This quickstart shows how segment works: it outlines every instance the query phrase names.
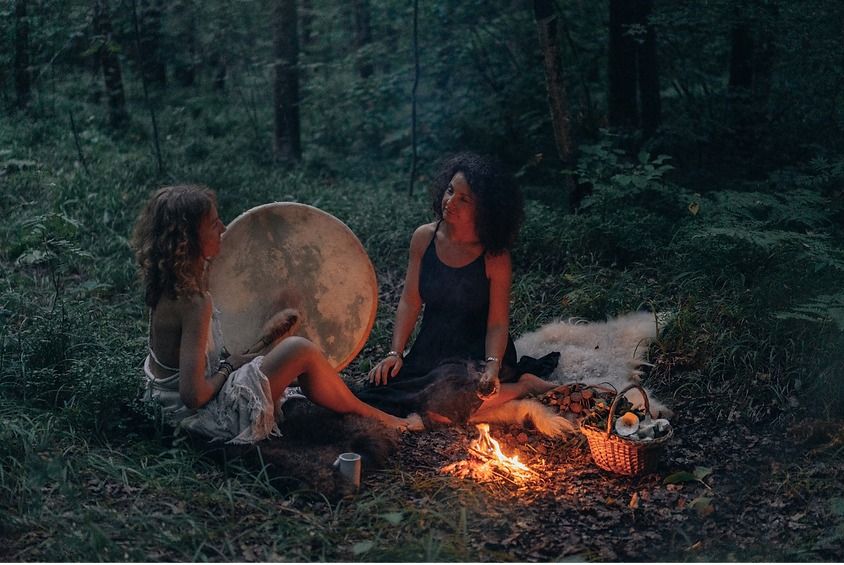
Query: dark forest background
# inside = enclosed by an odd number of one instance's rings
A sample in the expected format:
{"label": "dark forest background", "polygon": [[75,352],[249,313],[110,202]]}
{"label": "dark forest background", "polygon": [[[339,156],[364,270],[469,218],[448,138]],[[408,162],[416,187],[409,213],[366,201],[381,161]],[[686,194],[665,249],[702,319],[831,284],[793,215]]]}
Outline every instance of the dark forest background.
{"label": "dark forest background", "polygon": [[[204,522],[188,541],[179,533],[159,556],[140,545],[129,553],[102,516],[85,511],[88,472],[133,474],[161,497],[206,491],[209,486],[161,478],[208,464],[181,453],[152,475],[144,462],[168,442],[137,400],[147,326],[128,241],[133,221],[151,189],[177,182],[203,182],[218,191],[224,220],[268,200],[294,200],[316,205],[345,221],[364,243],[378,271],[381,302],[371,340],[345,374],[353,385],[387,347],[412,229],[430,218],[426,190],[439,158],[465,148],[494,155],[514,171],[527,198],[527,220],[514,253],[513,331],[516,335],[560,316],[598,320],[639,308],[671,313],[671,322],[649,354],[653,365],[645,381],[668,399],[719,419],[777,431],[807,418],[833,422],[841,418],[844,353],[844,204],[844,3],[826,0],[393,1],[3,0],[0,4],[0,389],[0,536],[12,541],[1,554],[24,560],[244,558],[241,552],[203,553]],[[480,558],[451,546],[433,555],[411,535],[403,553],[342,552],[328,530],[320,530],[322,544],[286,558]],[[37,545],[21,532],[46,532],[57,512],[67,512],[86,526]],[[256,498],[258,486],[238,486]]]}

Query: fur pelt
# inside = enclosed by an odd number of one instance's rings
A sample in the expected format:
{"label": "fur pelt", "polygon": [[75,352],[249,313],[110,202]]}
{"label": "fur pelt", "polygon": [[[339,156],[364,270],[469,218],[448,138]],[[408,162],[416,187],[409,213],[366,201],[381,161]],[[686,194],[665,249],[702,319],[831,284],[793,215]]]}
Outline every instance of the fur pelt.
{"label": "fur pelt", "polygon": [[524,399],[515,399],[475,414],[470,419],[470,423],[491,423],[495,422],[500,423],[516,424],[520,425],[529,420],[537,431],[545,435],[555,437],[575,430],[570,422],[536,400]]}
{"label": "fur pelt", "polygon": [[285,402],[282,408],[284,417],[280,427],[282,436],[268,438],[256,444],[247,445],[223,444],[198,436],[191,437],[192,443],[210,457],[225,465],[238,464],[266,475],[270,481],[282,488],[300,488],[304,485],[331,499],[335,500],[352,493],[353,488],[332,465],[338,455],[345,452],[356,452],[362,456],[362,474],[384,467],[398,448],[399,433],[374,423],[369,419],[352,415],[342,416],[320,407],[303,397],[293,397]]}
{"label": "fur pelt", "polygon": [[528,420],[538,432],[550,436],[558,436],[574,431],[570,422],[536,400],[512,400],[495,407],[478,411],[481,404],[478,397],[478,392],[487,392],[488,383],[483,382],[485,367],[483,362],[456,361],[450,360],[438,366],[434,371],[439,371],[441,377],[422,391],[420,406],[427,427],[436,426],[436,422],[429,418],[427,412],[433,412],[445,416],[453,423],[461,424],[465,423],[498,422],[522,425]]}
{"label": "fur pelt", "polygon": [[[577,319],[552,322],[515,340],[516,349],[519,356],[539,357],[553,351],[561,352],[561,358],[555,370],[545,379],[561,384],[572,382],[580,382],[588,384],[609,384],[617,390],[621,390],[631,384],[640,384],[642,372],[639,368],[649,364],[645,361],[649,345],[657,336],[667,318],[641,311],[610,318],[605,322],[589,322]],[[646,388],[652,415],[670,416],[674,414]],[[644,404],[642,395],[636,388],[624,394],[636,407]]]}

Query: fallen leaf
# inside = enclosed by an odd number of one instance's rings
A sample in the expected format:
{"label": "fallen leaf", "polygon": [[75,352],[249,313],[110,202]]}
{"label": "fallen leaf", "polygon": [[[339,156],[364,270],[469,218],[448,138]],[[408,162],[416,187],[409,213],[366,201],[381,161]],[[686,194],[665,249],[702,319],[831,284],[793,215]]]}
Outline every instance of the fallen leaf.
{"label": "fallen leaf", "polygon": [[634,492],[628,505],[631,509],[637,509],[639,506],[639,494],[636,492]]}
{"label": "fallen leaf", "polygon": [[675,484],[694,481],[699,480],[693,473],[686,471],[678,471],[668,476],[663,480],[663,484]]}
{"label": "fallen leaf", "polygon": [[700,209],[700,204],[694,201],[689,203],[688,208],[689,212],[694,216],[695,216],[699,213]]}
{"label": "fallen leaf", "polygon": [[700,466],[696,466],[693,474],[696,479],[701,481],[712,473],[714,469]]}
{"label": "fallen leaf", "polygon": [[693,509],[697,512],[700,517],[705,517],[711,515],[715,510],[714,506],[711,504],[712,498],[700,496],[693,500],[689,503],[689,507]]}
{"label": "fallen leaf", "polygon": [[389,523],[394,526],[400,524],[403,520],[404,516],[402,512],[390,512],[379,515]]}
{"label": "fallen leaf", "polygon": [[353,555],[359,555],[367,552],[371,550],[374,546],[374,542],[370,540],[360,542],[356,543],[352,548]]}

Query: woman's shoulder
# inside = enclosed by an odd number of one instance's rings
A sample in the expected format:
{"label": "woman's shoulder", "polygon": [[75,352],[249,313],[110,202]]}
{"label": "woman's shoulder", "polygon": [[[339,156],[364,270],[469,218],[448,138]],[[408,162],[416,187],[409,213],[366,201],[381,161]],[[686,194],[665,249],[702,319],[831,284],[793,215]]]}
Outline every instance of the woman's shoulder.
{"label": "woman's shoulder", "polygon": [[427,236],[428,240],[436,232],[437,222],[432,222],[418,226],[414,232],[413,237],[414,239],[421,236]]}
{"label": "woman's shoulder", "polygon": [[411,239],[411,249],[419,251],[423,251],[429,244],[435,233],[437,224],[434,222],[428,224],[424,224],[416,228]]}
{"label": "woman's shoulder", "polygon": [[207,291],[199,293],[193,293],[189,295],[177,297],[162,297],[156,307],[156,311],[168,317],[176,317],[183,319],[190,317],[200,317],[210,313],[213,306],[213,302],[210,294]]}

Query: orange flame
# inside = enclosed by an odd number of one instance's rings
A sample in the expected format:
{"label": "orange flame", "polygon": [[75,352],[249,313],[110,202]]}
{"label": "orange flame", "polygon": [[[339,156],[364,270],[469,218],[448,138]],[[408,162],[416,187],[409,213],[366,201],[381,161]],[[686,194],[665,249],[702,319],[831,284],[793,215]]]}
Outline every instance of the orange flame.
{"label": "orange flame", "polygon": [[501,450],[500,443],[489,434],[489,425],[485,423],[477,424],[479,432],[479,438],[470,446],[476,451],[491,458],[501,466],[516,474],[525,473],[532,473],[531,469],[523,463],[519,461],[518,456],[508,457]]}

